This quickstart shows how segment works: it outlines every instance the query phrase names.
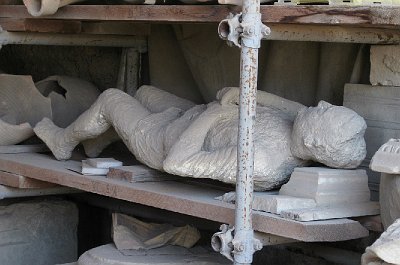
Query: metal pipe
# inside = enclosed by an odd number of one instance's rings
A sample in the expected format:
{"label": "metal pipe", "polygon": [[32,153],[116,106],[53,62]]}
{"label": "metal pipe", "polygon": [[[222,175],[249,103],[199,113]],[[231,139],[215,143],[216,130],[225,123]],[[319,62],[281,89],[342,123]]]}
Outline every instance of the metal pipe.
{"label": "metal pipe", "polygon": [[238,152],[236,191],[235,228],[235,236],[233,241],[234,249],[234,265],[244,265],[252,263],[255,246],[254,241],[254,232],[252,226],[253,179],[254,159],[254,140],[253,140],[256,111],[257,78],[258,68],[258,49],[260,46],[262,35],[262,27],[260,9],[260,0],[243,0],[242,17],[241,22],[242,30],[241,39],[240,88]]}

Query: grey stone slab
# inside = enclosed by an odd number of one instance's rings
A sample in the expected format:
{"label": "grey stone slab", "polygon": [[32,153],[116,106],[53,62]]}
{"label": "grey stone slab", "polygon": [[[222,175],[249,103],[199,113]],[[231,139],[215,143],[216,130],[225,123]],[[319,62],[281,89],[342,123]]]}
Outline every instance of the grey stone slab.
{"label": "grey stone slab", "polygon": [[400,88],[391,86],[376,86],[356,84],[345,84],[344,97],[343,105],[354,110],[365,119],[367,126],[365,134],[365,138],[367,150],[367,154],[362,166],[362,167],[366,169],[369,177],[369,182],[373,184],[379,183],[379,174],[369,170],[369,165],[372,157],[382,145],[392,138],[400,138],[400,116],[397,114],[400,113]]}
{"label": "grey stone slab", "polygon": [[368,202],[364,203],[356,203],[339,205],[333,206],[319,207],[308,209],[296,209],[284,211],[281,212],[281,216],[285,218],[294,220],[299,221],[312,221],[334,219],[338,218],[353,217],[372,215],[376,215],[380,213],[380,207],[378,202]]}
{"label": "grey stone slab", "polygon": [[147,250],[130,250],[118,251],[114,244],[108,244],[90,250],[84,253],[78,260],[78,265],[148,265],[152,264],[163,265],[185,265],[189,264],[198,265],[208,265],[231,264],[231,262],[218,253],[207,250],[201,247],[197,247],[190,249],[174,246],[169,246]]}
{"label": "grey stone slab", "polygon": [[87,159],[86,162],[87,164],[93,167],[107,169],[113,167],[118,167],[122,166],[123,163],[113,158],[89,158],[91,159]]}
{"label": "grey stone slab", "polygon": [[370,75],[370,81],[372,85],[396,86],[400,86],[400,45],[372,45],[370,51],[371,68]]}
{"label": "grey stone slab", "polygon": [[296,168],[292,174],[289,182],[281,187],[279,194],[284,195],[302,198],[308,198],[316,201],[317,205],[322,206],[339,204],[344,203],[368,202],[370,199],[370,192],[368,186],[368,177],[366,174],[365,170],[351,170],[335,169],[319,167],[307,167],[303,168]]}
{"label": "grey stone slab", "polygon": [[28,202],[12,204],[7,206],[0,206],[0,264],[9,265],[49,265],[63,263],[72,262],[77,260],[77,237],[78,211],[76,207],[73,203],[65,201],[44,201],[40,202]]}

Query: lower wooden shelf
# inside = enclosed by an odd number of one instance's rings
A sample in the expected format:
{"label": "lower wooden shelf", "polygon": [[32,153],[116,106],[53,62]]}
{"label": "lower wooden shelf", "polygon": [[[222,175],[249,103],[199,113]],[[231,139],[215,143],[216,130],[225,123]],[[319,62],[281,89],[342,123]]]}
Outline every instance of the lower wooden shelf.
{"label": "lower wooden shelf", "polygon": [[[145,205],[224,223],[234,224],[234,205],[213,199],[223,194],[222,191],[189,183],[173,181],[133,183],[107,178],[103,176],[84,176],[66,169],[75,163],[80,163],[75,161],[57,161],[51,156],[40,154],[0,154],[0,170],[30,178],[74,188],[85,191]],[[276,215],[258,211],[253,211],[253,226],[256,231],[306,242],[341,241],[364,237],[368,235],[368,230],[356,221],[348,219],[338,219],[309,222],[300,222],[284,219]]]}

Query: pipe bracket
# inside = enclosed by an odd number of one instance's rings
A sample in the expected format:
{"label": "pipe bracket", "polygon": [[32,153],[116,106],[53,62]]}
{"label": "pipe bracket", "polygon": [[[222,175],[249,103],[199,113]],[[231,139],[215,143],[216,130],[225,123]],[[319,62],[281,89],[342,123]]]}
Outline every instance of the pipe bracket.
{"label": "pipe bracket", "polygon": [[234,14],[230,13],[227,18],[221,21],[218,27],[218,32],[221,39],[226,40],[229,46],[233,46],[234,45],[240,48],[243,46],[250,48],[260,48],[261,44],[261,39],[266,38],[271,32],[269,27],[265,25],[261,22],[261,14],[257,13],[248,13],[244,16],[242,13]]}

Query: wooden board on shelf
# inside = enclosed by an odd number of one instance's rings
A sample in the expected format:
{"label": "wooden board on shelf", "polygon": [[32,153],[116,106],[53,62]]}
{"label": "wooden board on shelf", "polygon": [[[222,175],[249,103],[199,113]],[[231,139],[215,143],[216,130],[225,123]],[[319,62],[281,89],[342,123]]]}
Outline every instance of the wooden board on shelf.
{"label": "wooden board on shelf", "polygon": [[15,188],[28,189],[40,189],[56,187],[59,186],[56,184],[42,181],[26,177],[16,174],[3,171],[0,170],[0,184],[3,185]]}
{"label": "wooden board on shelf", "polygon": [[[200,22],[207,23],[211,22],[216,23],[227,17],[230,12],[240,12],[241,7],[222,5],[159,5],[155,6],[143,5],[70,5],[62,8],[54,15],[45,18],[69,20],[124,21],[159,22],[190,22],[195,23]],[[398,27],[400,24],[400,7],[391,6],[355,7],[344,6],[333,7],[322,5],[293,6],[265,5],[261,7],[262,19],[265,24],[294,24],[327,25],[344,25],[363,26],[386,27]],[[32,18],[28,13],[23,5],[5,5],[0,7],[0,17],[17,19]]]}
{"label": "wooden board on shelf", "polygon": [[[216,196],[220,196],[225,192],[209,188],[200,187],[191,184],[173,181],[142,183],[130,183],[101,176],[84,176],[65,169],[71,163],[81,163],[74,161],[57,161],[52,157],[40,154],[9,154],[0,156],[0,169],[31,178],[49,182],[115,198],[176,212],[224,223],[234,224],[234,205],[215,200]],[[358,222],[347,219],[340,219],[310,222],[300,222],[284,219],[272,214],[255,211],[253,217],[253,225],[255,230],[262,232],[307,242],[322,241],[341,241],[368,236],[368,231]]]}

